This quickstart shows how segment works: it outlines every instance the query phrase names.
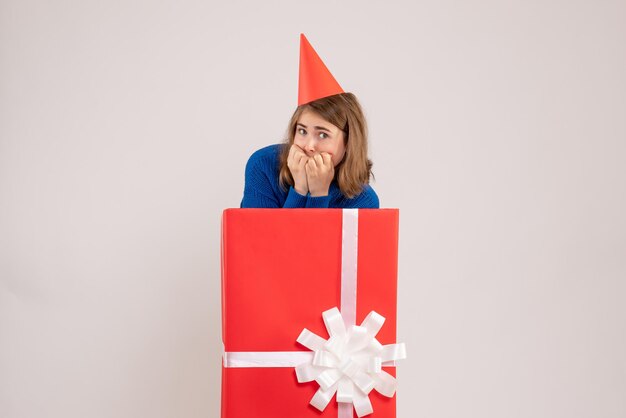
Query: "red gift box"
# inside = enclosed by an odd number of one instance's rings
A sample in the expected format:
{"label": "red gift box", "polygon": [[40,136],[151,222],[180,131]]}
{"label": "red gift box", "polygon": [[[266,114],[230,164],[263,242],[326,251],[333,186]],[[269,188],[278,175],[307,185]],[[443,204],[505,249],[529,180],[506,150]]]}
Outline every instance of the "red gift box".
{"label": "red gift box", "polygon": [[[342,301],[346,306],[345,270],[351,267],[345,260],[345,246],[354,243],[356,278],[354,323],[360,324],[372,310],[387,319],[375,338],[382,344],[394,344],[396,340],[397,262],[399,210],[395,209],[226,209],[222,219],[222,336],[224,347],[224,361],[222,369],[222,418],[283,417],[338,417],[340,407],[334,398],[322,412],[308,404],[321,386],[316,382],[298,383],[293,367],[258,366],[254,367],[229,367],[228,356],[239,353],[255,353],[268,354],[290,352],[305,356],[311,351],[296,341],[304,327],[323,338],[329,338],[321,313],[338,306],[346,318]],[[395,418],[395,397],[388,398],[373,390],[368,394],[374,411],[370,417]],[[395,377],[395,367],[382,367],[387,372]],[[354,226],[350,230],[345,216],[349,216]],[[346,417],[345,405],[349,405],[352,418],[352,404],[341,404]]]}

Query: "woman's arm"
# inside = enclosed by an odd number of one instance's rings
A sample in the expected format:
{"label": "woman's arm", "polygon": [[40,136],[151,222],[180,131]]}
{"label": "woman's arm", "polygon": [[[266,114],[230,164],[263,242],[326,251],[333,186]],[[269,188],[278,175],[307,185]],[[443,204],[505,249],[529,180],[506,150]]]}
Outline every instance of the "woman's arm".
{"label": "woman's arm", "polygon": [[272,191],[267,189],[260,179],[256,179],[253,181],[246,180],[244,190],[244,194],[240,206],[242,208],[278,208],[280,207],[278,202]]}
{"label": "woman's arm", "polygon": [[[368,208],[379,209],[379,200],[375,191],[368,185],[364,185],[363,191],[358,195],[351,199],[347,199],[345,198],[338,203],[339,207],[344,208]],[[307,198],[305,208],[330,208],[330,199],[330,195],[314,197],[310,195]]]}
{"label": "woman's arm", "polygon": [[328,208],[330,203],[330,195],[313,197],[314,196],[309,195],[307,198],[306,204],[305,208]]}
{"label": "woman's arm", "polygon": [[267,147],[252,154],[246,165],[245,172],[244,196],[239,207],[244,208],[305,208],[307,197],[296,192],[294,188],[290,187],[286,200],[282,206],[280,200],[276,195],[274,188],[278,187],[278,179],[273,177],[275,174],[275,162],[273,156],[267,153]]}
{"label": "woman's arm", "polygon": [[307,207],[307,199],[310,199],[305,195],[300,195],[295,189],[291,185],[288,193],[287,198],[282,208],[302,208]]}
{"label": "woman's arm", "polygon": [[242,208],[279,208],[279,202],[272,189],[272,185],[263,168],[263,158],[259,151],[255,151],[247,161],[245,169],[245,177],[244,194],[240,206]]}

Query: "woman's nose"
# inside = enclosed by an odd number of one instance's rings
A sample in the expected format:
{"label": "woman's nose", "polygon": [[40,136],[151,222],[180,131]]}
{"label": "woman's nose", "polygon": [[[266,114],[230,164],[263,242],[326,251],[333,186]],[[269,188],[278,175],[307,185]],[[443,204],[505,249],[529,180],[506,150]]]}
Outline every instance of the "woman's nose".
{"label": "woman's nose", "polygon": [[305,147],[305,149],[308,153],[313,154],[315,153],[316,142],[314,138],[310,137],[309,139],[308,137]]}

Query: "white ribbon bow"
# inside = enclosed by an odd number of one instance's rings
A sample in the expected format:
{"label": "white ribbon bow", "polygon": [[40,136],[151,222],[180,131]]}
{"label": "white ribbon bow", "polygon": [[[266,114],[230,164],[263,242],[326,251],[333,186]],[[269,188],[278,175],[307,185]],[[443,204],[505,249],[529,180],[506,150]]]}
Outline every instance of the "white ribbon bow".
{"label": "white ribbon bow", "polygon": [[392,397],[396,390],[396,378],[382,370],[381,366],[406,357],[405,343],[384,345],[377,341],[375,337],[385,321],[384,317],[372,310],[360,326],[354,325],[347,328],[339,309],[335,307],[324,312],[322,316],[330,338],[326,340],[305,328],[296,341],[314,352],[313,359],[295,367],[298,383],[316,381],[320,387],[309,403],[322,412],[325,409],[336,392],[338,403],[352,403],[358,418],[372,413],[373,409],[368,395],[374,389],[386,397]]}

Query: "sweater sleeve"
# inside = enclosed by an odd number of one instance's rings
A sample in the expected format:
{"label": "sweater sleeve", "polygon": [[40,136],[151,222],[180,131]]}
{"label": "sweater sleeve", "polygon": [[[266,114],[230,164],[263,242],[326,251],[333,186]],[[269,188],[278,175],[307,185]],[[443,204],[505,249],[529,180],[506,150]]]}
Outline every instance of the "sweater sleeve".
{"label": "sweater sleeve", "polygon": [[330,195],[314,197],[309,194],[307,194],[306,208],[328,208],[330,203]]}
{"label": "sweater sleeve", "polygon": [[[277,178],[269,178],[275,175],[275,161],[273,155],[267,153],[267,148],[253,153],[246,164],[245,173],[244,195],[240,205],[241,208],[304,208],[308,197],[301,195],[291,186],[284,204],[281,205],[281,199],[278,198],[274,190],[274,186],[278,187],[278,182]],[[269,154],[272,158],[267,158]]]}
{"label": "sweater sleeve", "polygon": [[250,157],[245,168],[245,177],[244,194],[240,206],[242,208],[279,208],[280,204],[272,189],[271,183],[263,169],[262,161],[257,152]]}
{"label": "sweater sleeve", "polygon": [[293,186],[290,186],[290,188],[285,202],[282,208],[302,208],[306,207],[308,197],[300,194],[295,190]]}

